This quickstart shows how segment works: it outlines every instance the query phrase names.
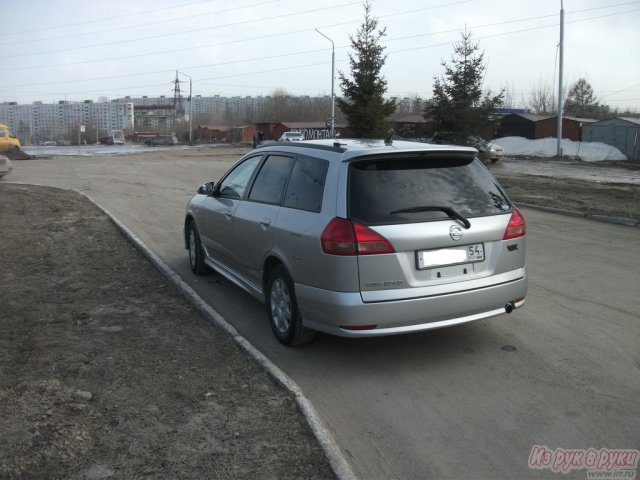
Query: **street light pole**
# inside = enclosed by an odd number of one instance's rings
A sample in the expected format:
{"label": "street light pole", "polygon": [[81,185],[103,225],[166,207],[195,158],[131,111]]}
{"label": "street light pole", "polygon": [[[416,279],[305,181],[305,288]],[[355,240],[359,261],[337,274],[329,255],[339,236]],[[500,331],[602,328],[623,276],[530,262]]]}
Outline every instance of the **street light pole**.
{"label": "street light pole", "polygon": [[331,123],[331,127],[330,134],[331,138],[335,138],[335,96],[334,91],[335,69],[335,49],[334,42],[327,36],[321,32],[317,28],[316,31],[331,42],[332,46],[332,56],[331,79],[331,117],[330,119]]}
{"label": "street light pole", "polygon": [[189,142],[191,146],[193,144],[192,137],[192,129],[193,107],[192,86],[192,79],[190,76],[190,83],[189,98],[190,104],[189,125]]}
{"label": "street light pole", "polygon": [[557,133],[557,156],[559,159],[562,155],[562,139],[563,105],[563,68],[564,46],[564,16],[563,1],[561,0],[560,23],[559,61],[559,74],[558,97]]}

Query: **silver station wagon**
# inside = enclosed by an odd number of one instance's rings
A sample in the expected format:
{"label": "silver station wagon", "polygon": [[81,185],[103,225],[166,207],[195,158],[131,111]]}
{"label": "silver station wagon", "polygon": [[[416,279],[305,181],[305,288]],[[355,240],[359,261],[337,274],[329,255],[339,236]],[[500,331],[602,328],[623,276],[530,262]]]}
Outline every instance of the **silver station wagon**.
{"label": "silver station wagon", "polygon": [[524,304],[527,282],[525,267],[525,220],[477,156],[474,148],[395,141],[342,139],[273,144],[252,151],[239,160],[217,183],[204,183],[187,205],[184,233],[192,271],[198,275],[214,270],[265,303],[271,327],[278,340],[287,346],[310,342],[316,331],[347,337],[391,335],[447,327],[511,312]]}

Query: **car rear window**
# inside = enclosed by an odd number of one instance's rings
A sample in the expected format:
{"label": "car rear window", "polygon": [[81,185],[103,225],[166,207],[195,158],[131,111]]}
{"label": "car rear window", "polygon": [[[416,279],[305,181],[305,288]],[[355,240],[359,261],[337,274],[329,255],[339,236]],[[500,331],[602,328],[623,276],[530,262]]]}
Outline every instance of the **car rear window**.
{"label": "car rear window", "polygon": [[436,158],[414,158],[377,159],[352,162],[349,168],[349,217],[367,225],[419,222],[445,219],[448,215],[440,210],[428,210],[429,207],[444,207],[451,208],[465,217],[476,217],[503,213],[511,209],[511,205],[493,178],[478,159]]}

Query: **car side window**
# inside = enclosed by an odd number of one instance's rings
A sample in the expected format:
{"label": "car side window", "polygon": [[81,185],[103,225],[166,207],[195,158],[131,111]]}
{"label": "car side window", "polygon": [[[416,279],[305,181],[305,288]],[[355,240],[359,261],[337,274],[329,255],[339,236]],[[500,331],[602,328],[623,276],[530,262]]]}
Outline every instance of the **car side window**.
{"label": "car side window", "polygon": [[283,193],[291,172],[295,159],[290,157],[275,155],[270,155],[264,163],[259,172],[249,195],[249,199],[254,201],[273,204],[281,204]]}
{"label": "car side window", "polygon": [[254,156],[244,161],[233,169],[222,181],[218,189],[221,196],[238,199],[243,198],[245,192],[254,172],[262,159],[262,156]]}
{"label": "car side window", "polygon": [[308,157],[301,157],[296,161],[285,196],[284,202],[284,206],[313,212],[320,212],[322,203],[324,188],[329,162],[324,160]]}

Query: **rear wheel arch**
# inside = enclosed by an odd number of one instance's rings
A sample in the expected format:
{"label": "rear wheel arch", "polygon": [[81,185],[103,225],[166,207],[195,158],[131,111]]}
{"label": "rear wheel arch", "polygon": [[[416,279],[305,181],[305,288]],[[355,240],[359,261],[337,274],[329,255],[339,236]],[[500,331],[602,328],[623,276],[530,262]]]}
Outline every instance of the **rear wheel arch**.
{"label": "rear wheel arch", "polygon": [[262,282],[263,290],[266,295],[266,288],[270,273],[275,268],[279,266],[284,266],[281,260],[274,256],[268,256],[264,263],[262,275]]}

